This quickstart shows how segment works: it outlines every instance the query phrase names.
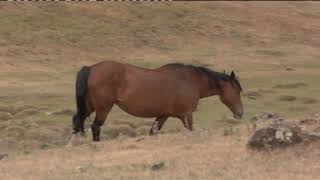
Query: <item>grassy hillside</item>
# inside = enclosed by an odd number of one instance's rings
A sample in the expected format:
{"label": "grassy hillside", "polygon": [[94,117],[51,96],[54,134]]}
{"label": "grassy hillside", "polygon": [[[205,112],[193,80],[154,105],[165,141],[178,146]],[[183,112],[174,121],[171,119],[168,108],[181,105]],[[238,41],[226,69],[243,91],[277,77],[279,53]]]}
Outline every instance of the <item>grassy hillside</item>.
{"label": "grassy hillside", "polygon": [[316,49],[319,44],[319,37],[317,33],[319,29],[319,24],[317,20],[319,12],[316,2],[279,2],[276,6],[271,2],[252,3],[248,2],[234,3],[223,2],[207,3],[163,3],[155,5],[150,3],[112,3],[104,4],[82,3],[23,3],[15,4],[1,3],[0,21],[1,25],[0,32],[2,51],[6,57],[17,57],[15,61],[21,62],[30,61],[35,63],[44,62],[51,62],[55,63],[62,62],[74,64],[72,60],[66,61],[70,56],[78,60],[95,61],[100,58],[115,58],[127,61],[140,61],[152,64],[170,60],[175,61],[181,58],[187,61],[207,61],[214,66],[226,61],[234,67],[241,60],[247,58],[246,62],[269,64],[276,62],[285,64],[294,57],[295,61],[302,62],[301,56],[307,60],[314,60],[318,57]]}
{"label": "grassy hillside", "polygon": [[[51,153],[69,151],[68,149],[55,149],[65,145],[71,132],[71,117],[74,111],[74,81],[77,70],[82,66],[105,60],[115,60],[150,68],[154,68],[170,62],[180,62],[206,66],[219,71],[236,72],[244,88],[243,99],[246,113],[242,122],[246,122],[255,114],[265,111],[274,111],[285,117],[298,117],[319,111],[320,39],[320,4],[316,2],[181,2],[159,3],[91,3],[87,2],[79,3],[12,3],[0,2],[0,151],[22,154],[37,154],[39,149],[53,149],[39,153],[44,157]],[[132,136],[146,135],[153,120],[133,117],[114,107],[103,130],[103,140],[109,140],[121,134]],[[195,114],[195,129],[205,128],[221,132],[226,128],[236,125],[227,123],[230,112],[215,96],[201,101],[199,109]],[[239,141],[231,140],[233,150],[240,146],[240,153],[231,151],[224,155],[225,150],[229,148],[228,144],[202,144],[203,148],[210,145],[208,150],[201,152],[208,156],[206,160],[192,159],[194,163],[206,169],[204,175],[212,173],[215,166],[209,159],[216,158],[214,148],[218,147],[221,157],[228,158],[247,153],[243,146],[244,140]],[[147,140],[155,142],[155,146],[163,146],[168,141],[175,141],[173,133],[183,131],[181,122],[171,118],[162,130],[166,134],[158,140],[156,136]],[[246,180],[260,175],[254,172],[244,171],[241,177]],[[102,149],[109,149],[109,142],[105,145],[97,145],[100,153],[96,158],[105,157]],[[228,170],[232,167],[239,168],[240,164],[233,165],[230,159],[220,168]],[[194,154],[195,144],[186,148],[185,155]],[[253,167],[261,162],[259,154],[254,160],[248,160]],[[174,144],[168,144],[168,150],[163,149],[164,154],[175,150]],[[12,178],[12,172],[2,166],[0,170],[8,172],[5,177]],[[61,172],[54,168],[49,168],[39,173]],[[121,140],[115,140],[110,143],[121,149]],[[38,166],[48,165],[50,159],[41,162],[40,157]],[[209,136],[204,140],[215,141],[214,134]],[[70,169],[77,165],[77,160],[72,160]],[[65,170],[62,175],[72,174],[73,170]],[[123,163],[110,168],[119,168],[117,172],[121,170]],[[52,159],[57,167],[61,159]],[[16,178],[29,174],[28,170],[24,174],[17,174]],[[204,178],[198,171],[194,177]],[[151,177],[160,178],[160,175],[151,173]],[[180,176],[193,178],[192,173]],[[127,151],[120,151],[116,156],[120,156]],[[179,163],[187,163],[179,160],[176,167],[181,167]],[[288,155],[282,154],[280,159],[285,159]],[[212,177],[219,178],[221,171]],[[189,143],[201,142],[201,138]],[[264,166],[269,172],[274,170]],[[189,136],[202,136],[196,133]],[[222,138],[223,143],[230,140]],[[97,146],[89,144],[90,149]],[[123,168],[142,168],[137,166]],[[14,161],[8,166],[13,168]],[[86,143],[91,138],[89,133]],[[31,155],[30,159],[39,157]],[[24,161],[16,160],[23,165]],[[83,151],[80,146],[77,151]],[[221,175],[226,179],[232,178]],[[179,179],[179,175],[172,177]]]}

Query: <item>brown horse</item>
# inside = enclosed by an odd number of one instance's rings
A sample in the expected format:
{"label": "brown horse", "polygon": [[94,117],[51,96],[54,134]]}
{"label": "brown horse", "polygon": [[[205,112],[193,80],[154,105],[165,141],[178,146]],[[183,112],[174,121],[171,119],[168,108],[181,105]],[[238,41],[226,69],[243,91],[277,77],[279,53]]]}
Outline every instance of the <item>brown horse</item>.
{"label": "brown horse", "polygon": [[156,117],[149,134],[154,134],[158,132],[169,117],[174,117],[179,118],[187,129],[193,130],[193,113],[197,108],[199,100],[203,98],[215,95],[219,95],[221,100],[233,113],[235,118],[241,118],[243,114],[243,107],[240,94],[242,88],[233,71],[230,75],[213,71],[207,68],[181,64],[177,63],[172,64],[168,64],[156,69],[147,69],[112,61],[105,61],[93,65],[89,67],[84,67],[77,73],[76,90],[77,113],[73,116],[73,125],[74,133],[84,132],[84,121],[91,113],[96,112],[96,116],[91,128],[92,129],[93,141],[100,141],[100,128],[104,123],[108,115],[114,104],[118,105],[124,111],[134,116],[147,118]]}

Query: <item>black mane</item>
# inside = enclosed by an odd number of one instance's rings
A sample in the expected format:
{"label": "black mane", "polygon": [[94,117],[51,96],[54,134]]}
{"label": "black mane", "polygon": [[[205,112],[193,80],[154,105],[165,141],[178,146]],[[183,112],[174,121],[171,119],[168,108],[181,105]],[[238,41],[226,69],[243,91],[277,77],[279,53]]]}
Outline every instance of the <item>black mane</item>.
{"label": "black mane", "polygon": [[[201,66],[197,66],[189,64],[177,63],[171,63],[163,66],[163,67],[167,67],[186,68],[190,68],[200,72],[204,74],[208,77],[210,81],[210,85],[214,88],[215,87],[221,88],[220,81],[230,81],[231,77],[231,76],[225,73],[214,71],[206,67]],[[236,78],[234,82],[239,86],[240,90],[241,91],[242,91],[242,87],[240,83]]]}

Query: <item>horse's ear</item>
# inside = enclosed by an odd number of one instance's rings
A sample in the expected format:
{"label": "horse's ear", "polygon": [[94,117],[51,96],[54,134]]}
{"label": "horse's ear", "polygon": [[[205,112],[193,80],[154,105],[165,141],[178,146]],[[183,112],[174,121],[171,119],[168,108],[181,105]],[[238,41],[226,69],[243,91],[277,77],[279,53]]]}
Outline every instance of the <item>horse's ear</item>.
{"label": "horse's ear", "polygon": [[231,74],[231,80],[235,80],[236,79],[234,71],[232,71]]}

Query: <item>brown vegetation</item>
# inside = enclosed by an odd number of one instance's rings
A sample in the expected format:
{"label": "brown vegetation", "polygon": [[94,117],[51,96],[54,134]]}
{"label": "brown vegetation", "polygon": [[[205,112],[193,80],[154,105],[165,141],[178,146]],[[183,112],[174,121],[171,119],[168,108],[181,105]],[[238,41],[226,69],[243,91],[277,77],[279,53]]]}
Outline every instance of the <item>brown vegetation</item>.
{"label": "brown vegetation", "polygon": [[28,155],[11,156],[1,161],[0,166],[1,177],[5,179],[86,179],[196,179],[259,179],[263,180],[270,179],[316,179],[320,177],[320,167],[317,158],[320,143],[316,143],[308,145],[300,145],[287,149],[277,150],[270,152],[258,152],[247,149],[246,144],[250,136],[246,128],[238,127],[236,134],[232,135],[224,136],[222,131],[210,130],[197,130],[191,133],[186,131],[176,134],[169,134],[150,137],[129,138],[110,140],[97,144],[87,143],[74,147],[53,149],[34,152]]}

